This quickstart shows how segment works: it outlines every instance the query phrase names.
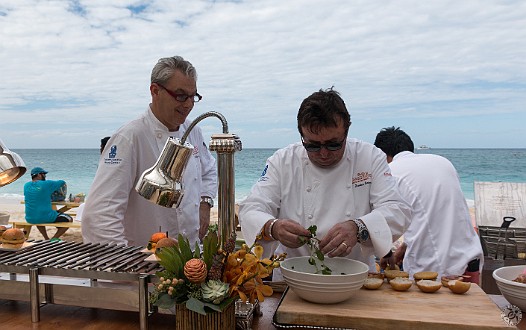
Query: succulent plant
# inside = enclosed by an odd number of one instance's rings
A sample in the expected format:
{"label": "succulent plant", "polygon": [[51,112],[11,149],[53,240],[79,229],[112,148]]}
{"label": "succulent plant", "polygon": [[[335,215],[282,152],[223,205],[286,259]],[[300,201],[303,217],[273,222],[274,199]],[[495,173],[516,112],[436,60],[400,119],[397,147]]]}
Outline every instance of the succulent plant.
{"label": "succulent plant", "polygon": [[221,303],[228,295],[229,285],[230,284],[215,280],[211,280],[201,284],[202,293],[203,297],[203,300],[217,304]]}

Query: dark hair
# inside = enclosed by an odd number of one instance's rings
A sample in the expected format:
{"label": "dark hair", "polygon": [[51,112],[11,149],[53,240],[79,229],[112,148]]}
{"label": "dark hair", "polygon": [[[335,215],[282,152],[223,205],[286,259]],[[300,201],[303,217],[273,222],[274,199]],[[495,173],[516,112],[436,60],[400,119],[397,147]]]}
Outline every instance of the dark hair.
{"label": "dark hair", "polygon": [[106,136],[108,137],[105,137],[101,139],[100,151],[101,155],[103,151],[105,147],[105,146],[110,138],[110,136]]}
{"label": "dark hair", "polygon": [[374,145],[380,149],[388,156],[394,157],[397,154],[401,152],[406,151],[414,152],[414,144],[409,135],[399,128],[392,127],[384,128],[378,133],[375,140]]}
{"label": "dark hair", "polygon": [[306,127],[312,132],[316,134],[323,128],[332,127],[337,127],[339,120],[343,121],[346,136],[351,123],[350,119],[350,115],[343,100],[340,96],[340,94],[332,88],[325,90],[320,89],[319,91],[312,94],[301,102],[297,117],[299,134],[302,135],[302,127]]}

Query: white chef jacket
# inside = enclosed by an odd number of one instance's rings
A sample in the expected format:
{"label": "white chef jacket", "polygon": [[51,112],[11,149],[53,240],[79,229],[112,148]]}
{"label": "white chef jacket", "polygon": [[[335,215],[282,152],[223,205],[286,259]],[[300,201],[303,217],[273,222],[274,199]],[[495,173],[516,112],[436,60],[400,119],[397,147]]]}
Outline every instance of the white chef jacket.
{"label": "white chef jacket", "polygon": [[143,172],[155,164],[163,149],[168,137],[181,138],[191,123],[188,119],[182,124],[177,132],[170,132],[154,115],[149,107],[147,111],[140,117],[123,126],[111,137],[100,160],[94,181],[89,192],[82,218],[82,233],[84,242],[121,243],[128,245],[146,245],[154,231],[168,231],[169,236],[176,237],[179,233],[187,237],[193,246],[197,240],[200,225],[199,216],[200,196],[208,196],[215,198],[217,190],[217,177],[216,162],[204,142],[200,127],[194,126],[186,141],[195,147],[183,175],[184,194],[179,208],[168,208],[154,204],[138,194],[135,189],[136,184]]}
{"label": "white chef jacket", "polygon": [[[296,221],[305,228],[316,224],[318,238],[323,238],[330,229],[338,223],[357,218],[362,219],[370,232],[369,246],[357,244],[348,257],[365,262],[374,270],[374,262],[373,253],[380,257],[384,256],[389,250],[392,242],[400,237],[409,224],[411,212],[410,206],[402,199],[396,188],[396,182],[392,177],[384,154],[373,145],[354,139],[348,139],[342,160],[334,167],[329,169],[317,167],[309,159],[306,151],[300,142],[279,150],[268,159],[264,170],[260,179],[252,188],[248,197],[240,203],[239,217],[243,235],[249,245],[253,243],[267,221],[276,218],[288,218]],[[305,245],[296,249],[287,248],[277,241],[261,241],[267,255],[286,252],[289,257],[310,255],[309,248]],[[278,271],[274,275],[275,280],[279,280],[280,275]]]}
{"label": "white chef jacket", "polygon": [[483,252],[479,238],[472,225],[469,209],[461,189],[457,172],[451,162],[442,156],[430,154],[416,154],[406,151],[395,155],[390,165],[393,176],[397,178],[399,189],[403,196],[413,207],[412,221],[404,237],[407,248],[403,263],[404,270],[408,271],[411,277],[415,272],[424,271],[435,271],[439,273],[439,277],[445,275],[459,275],[465,272],[468,262],[476,258],[480,258],[480,270],[483,265]]}

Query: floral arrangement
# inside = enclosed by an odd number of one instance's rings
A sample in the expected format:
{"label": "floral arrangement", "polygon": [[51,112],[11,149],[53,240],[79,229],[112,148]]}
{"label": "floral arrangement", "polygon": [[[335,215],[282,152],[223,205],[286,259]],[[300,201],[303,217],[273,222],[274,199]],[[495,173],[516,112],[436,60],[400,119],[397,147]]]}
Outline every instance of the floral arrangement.
{"label": "floral arrangement", "polygon": [[208,312],[220,312],[237,298],[254,303],[256,299],[262,302],[265,296],[270,296],[273,292],[271,287],[263,283],[262,279],[268,277],[275,268],[279,267],[279,262],[285,259],[285,254],[268,258],[263,258],[263,247],[256,242],[250,247],[244,244],[237,251],[235,245],[236,237],[235,233],[227,239],[222,249],[215,224],[209,230],[203,241],[202,252],[197,242],[193,252],[187,239],[181,235],[178,236],[178,246],[161,248],[157,253],[160,264],[164,267],[163,271],[157,273],[159,280],[150,299],[153,304],[162,308],[170,308],[176,304],[184,304],[190,310],[204,315]]}

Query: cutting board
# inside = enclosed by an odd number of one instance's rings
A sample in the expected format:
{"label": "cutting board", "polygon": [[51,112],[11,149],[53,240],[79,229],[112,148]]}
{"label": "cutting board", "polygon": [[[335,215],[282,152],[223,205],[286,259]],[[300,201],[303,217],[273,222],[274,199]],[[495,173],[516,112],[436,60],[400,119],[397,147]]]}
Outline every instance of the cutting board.
{"label": "cutting board", "polygon": [[401,292],[395,291],[385,282],[380,289],[376,290],[359,289],[355,296],[344,302],[336,304],[316,304],[308,302],[300,298],[290,289],[286,292],[281,303],[276,310],[275,321],[278,325],[294,325],[332,327],[360,329],[424,329],[428,330],[457,329],[515,329],[507,325],[502,319],[500,310],[478,285],[472,284],[470,289],[467,293],[460,295],[452,293],[448,288],[443,287],[435,293],[423,293],[414,284],[409,291]]}

